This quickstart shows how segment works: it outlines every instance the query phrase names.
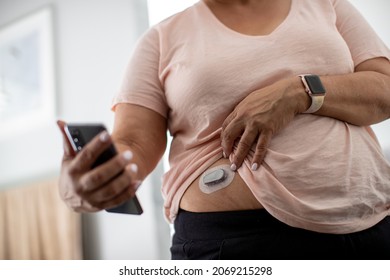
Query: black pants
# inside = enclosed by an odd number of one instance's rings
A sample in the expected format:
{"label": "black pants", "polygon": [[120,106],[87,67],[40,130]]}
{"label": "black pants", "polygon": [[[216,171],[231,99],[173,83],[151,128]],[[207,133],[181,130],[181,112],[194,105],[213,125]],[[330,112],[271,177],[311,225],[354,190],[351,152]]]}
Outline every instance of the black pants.
{"label": "black pants", "polygon": [[370,229],[350,234],[327,234],[314,232],[288,226],[271,216],[267,210],[258,210],[223,212],[201,213],[194,213],[180,210],[174,224],[175,231],[172,242],[171,252],[173,260],[184,259],[248,259],[289,260],[293,259],[304,260],[322,260],[329,259],[333,260],[348,259],[352,260],[357,259],[369,260],[385,259],[390,260],[390,215]]}

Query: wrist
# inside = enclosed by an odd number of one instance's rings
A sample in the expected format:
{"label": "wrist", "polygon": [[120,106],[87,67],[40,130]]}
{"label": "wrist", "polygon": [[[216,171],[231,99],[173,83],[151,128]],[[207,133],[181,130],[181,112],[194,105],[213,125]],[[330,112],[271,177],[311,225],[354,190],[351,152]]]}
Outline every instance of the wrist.
{"label": "wrist", "polygon": [[300,114],[305,112],[306,111],[307,111],[311,104],[311,99],[310,97],[304,90],[301,79],[299,76],[295,76],[289,79],[289,92],[291,95],[291,99],[294,103],[296,108],[296,114]]}

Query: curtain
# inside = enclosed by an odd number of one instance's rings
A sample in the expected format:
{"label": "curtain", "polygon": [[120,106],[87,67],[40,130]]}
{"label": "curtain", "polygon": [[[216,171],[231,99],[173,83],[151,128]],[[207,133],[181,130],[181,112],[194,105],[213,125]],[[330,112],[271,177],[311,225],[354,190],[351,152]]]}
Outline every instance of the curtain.
{"label": "curtain", "polygon": [[57,179],[50,180],[39,182],[29,185],[16,187],[0,192],[0,259],[17,260],[46,260],[53,259],[57,260],[82,259],[81,228],[81,215],[69,210],[59,197],[58,192]]}

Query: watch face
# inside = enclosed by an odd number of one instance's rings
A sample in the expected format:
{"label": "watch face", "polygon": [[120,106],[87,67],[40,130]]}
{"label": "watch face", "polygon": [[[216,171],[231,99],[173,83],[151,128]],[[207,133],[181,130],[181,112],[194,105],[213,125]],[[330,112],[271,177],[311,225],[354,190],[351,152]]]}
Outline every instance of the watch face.
{"label": "watch face", "polygon": [[326,91],[325,90],[320,79],[317,75],[307,75],[306,74],[305,79],[313,95],[324,95]]}

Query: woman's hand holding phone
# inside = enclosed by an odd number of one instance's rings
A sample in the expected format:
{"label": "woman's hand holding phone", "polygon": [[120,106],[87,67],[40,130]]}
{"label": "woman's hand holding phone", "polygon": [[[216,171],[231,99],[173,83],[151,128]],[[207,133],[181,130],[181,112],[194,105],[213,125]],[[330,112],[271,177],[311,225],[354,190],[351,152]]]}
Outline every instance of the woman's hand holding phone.
{"label": "woman's hand holding phone", "polygon": [[123,203],[135,197],[136,191],[141,183],[135,180],[138,168],[131,160],[133,156],[131,151],[126,151],[116,155],[107,161],[91,169],[100,155],[112,145],[112,141],[110,135],[105,131],[101,132],[83,147],[79,152],[75,152],[65,132],[66,123],[62,121],[58,121],[57,123],[63,135],[64,149],[59,186],[61,197],[69,207],[78,212],[93,212],[114,207]]}

